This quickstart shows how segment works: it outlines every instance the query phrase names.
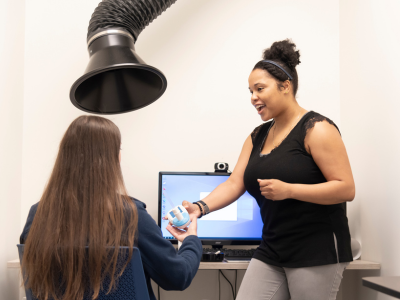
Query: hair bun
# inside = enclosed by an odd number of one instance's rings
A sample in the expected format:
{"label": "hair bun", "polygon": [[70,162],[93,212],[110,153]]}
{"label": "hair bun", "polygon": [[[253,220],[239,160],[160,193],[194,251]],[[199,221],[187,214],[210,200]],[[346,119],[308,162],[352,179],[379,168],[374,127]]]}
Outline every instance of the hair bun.
{"label": "hair bun", "polygon": [[299,57],[300,59],[300,54],[299,50],[296,50],[296,46],[291,40],[287,39],[286,40],[275,42],[272,44],[270,48],[264,50],[263,55],[263,60],[276,60],[281,61],[286,64],[289,68],[294,69],[300,62]]}

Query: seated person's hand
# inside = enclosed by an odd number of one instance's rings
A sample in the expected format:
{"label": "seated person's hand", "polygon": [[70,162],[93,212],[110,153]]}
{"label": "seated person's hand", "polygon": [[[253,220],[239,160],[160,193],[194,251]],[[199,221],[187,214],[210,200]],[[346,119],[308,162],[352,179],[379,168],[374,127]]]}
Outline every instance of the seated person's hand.
{"label": "seated person's hand", "polygon": [[197,236],[197,217],[190,214],[190,218],[191,222],[188,227],[187,227],[183,229],[177,229],[179,228],[173,226],[169,223],[166,228],[178,241],[183,242],[183,241],[186,237],[190,235],[194,235]]}

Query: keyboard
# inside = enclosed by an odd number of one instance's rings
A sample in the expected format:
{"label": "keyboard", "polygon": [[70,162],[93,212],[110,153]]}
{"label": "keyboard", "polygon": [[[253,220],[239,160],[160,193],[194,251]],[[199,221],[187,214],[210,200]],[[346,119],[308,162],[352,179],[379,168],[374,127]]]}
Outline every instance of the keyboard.
{"label": "keyboard", "polygon": [[230,249],[224,248],[220,249],[210,248],[203,248],[203,253],[212,252],[216,253],[215,252],[219,251],[223,253],[226,260],[241,260],[245,261],[248,260],[248,261],[252,259],[254,252],[255,254],[256,249]]}

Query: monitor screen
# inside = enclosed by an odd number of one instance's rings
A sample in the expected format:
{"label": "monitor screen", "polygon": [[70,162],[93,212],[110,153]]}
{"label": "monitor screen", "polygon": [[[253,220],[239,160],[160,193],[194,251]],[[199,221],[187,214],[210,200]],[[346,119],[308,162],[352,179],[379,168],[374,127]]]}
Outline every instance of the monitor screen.
{"label": "monitor screen", "polygon": [[[258,204],[252,196],[245,192],[239,199],[226,207],[202,217],[198,222],[198,235],[203,244],[222,244],[255,245],[260,243],[261,239],[263,223],[261,217]],[[171,240],[172,243],[177,241],[166,229],[169,220],[161,220],[174,206],[181,205],[183,200],[194,202],[203,199],[215,189],[220,184],[224,182],[228,179],[230,174],[226,173],[175,172],[159,172],[159,214],[158,221],[164,238]]]}

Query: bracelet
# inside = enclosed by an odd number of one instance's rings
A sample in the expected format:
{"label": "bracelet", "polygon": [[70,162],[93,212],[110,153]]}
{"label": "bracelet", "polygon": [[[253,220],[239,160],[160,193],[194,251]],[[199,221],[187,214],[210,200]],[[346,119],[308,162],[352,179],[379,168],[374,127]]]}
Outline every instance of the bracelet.
{"label": "bracelet", "polygon": [[204,214],[205,215],[206,215],[210,213],[209,207],[208,206],[204,201],[200,200],[198,201],[202,206],[203,204]]}
{"label": "bracelet", "polygon": [[197,218],[199,219],[204,215],[203,210],[200,204],[196,202],[193,202],[193,204],[197,205],[200,209],[201,215]]}

